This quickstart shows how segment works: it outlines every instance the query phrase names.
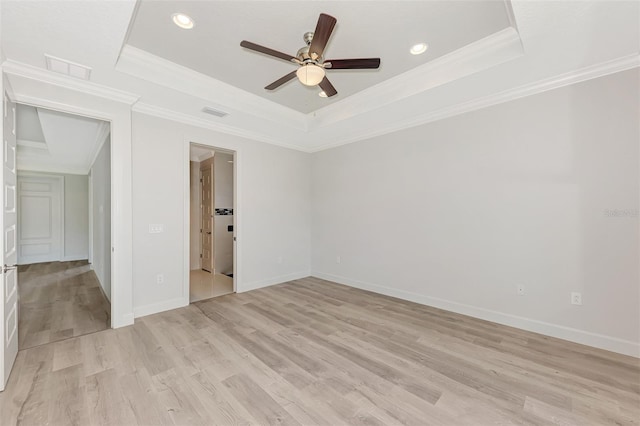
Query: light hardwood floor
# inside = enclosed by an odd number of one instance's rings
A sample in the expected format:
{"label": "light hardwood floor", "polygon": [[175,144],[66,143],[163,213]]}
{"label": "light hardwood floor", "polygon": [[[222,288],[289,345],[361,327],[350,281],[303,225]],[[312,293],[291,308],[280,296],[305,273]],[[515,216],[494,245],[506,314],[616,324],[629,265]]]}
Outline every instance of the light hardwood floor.
{"label": "light hardwood floor", "polygon": [[19,348],[23,349],[107,329],[110,327],[110,306],[101,289],[95,274],[86,260],[67,262],[51,262],[20,266],[18,274],[19,308]]}
{"label": "light hardwood floor", "polygon": [[215,274],[202,270],[190,270],[190,303],[228,294],[233,293],[233,278],[220,274]]}
{"label": "light hardwood floor", "polygon": [[109,330],[21,351],[6,391],[0,394],[1,425],[77,424],[82,425],[194,425],[267,424],[318,425],[362,424],[465,425],[558,424],[568,425],[637,424],[640,417],[640,369],[639,360],[315,279],[309,278],[254,291],[219,297],[175,310],[138,319],[134,325],[116,330]]}

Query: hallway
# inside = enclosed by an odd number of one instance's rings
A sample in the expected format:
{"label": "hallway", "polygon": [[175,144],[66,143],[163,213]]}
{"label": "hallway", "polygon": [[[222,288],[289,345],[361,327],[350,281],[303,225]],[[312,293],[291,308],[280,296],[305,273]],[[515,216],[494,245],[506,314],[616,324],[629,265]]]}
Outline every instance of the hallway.
{"label": "hallway", "polygon": [[51,262],[20,266],[18,278],[19,296],[19,350],[103,330],[110,328],[110,303],[105,297],[95,274],[86,260],[66,262]]}

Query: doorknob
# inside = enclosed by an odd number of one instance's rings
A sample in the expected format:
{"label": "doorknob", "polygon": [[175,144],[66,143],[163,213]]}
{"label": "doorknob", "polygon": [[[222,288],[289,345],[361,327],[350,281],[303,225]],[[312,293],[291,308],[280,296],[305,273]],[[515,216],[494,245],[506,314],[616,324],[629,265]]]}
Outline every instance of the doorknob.
{"label": "doorknob", "polygon": [[209,231],[206,233],[210,235],[213,233],[210,231]]}
{"label": "doorknob", "polygon": [[2,272],[5,273],[9,270],[16,269],[17,267],[17,265],[15,264],[10,266],[5,264],[3,267]]}

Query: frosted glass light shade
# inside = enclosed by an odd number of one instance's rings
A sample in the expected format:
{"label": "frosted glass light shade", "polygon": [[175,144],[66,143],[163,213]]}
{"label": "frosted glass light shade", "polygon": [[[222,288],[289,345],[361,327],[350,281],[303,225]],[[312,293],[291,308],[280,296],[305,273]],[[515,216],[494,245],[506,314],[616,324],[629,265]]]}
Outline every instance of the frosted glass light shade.
{"label": "frosted glass light shade", "polygon": [[296,72],[296,74],[301,83],[308,86],[314,86],[319,84],[323,79],[325,75],[325,71],[323,68],[313,64],[308,64],[300,67]]}

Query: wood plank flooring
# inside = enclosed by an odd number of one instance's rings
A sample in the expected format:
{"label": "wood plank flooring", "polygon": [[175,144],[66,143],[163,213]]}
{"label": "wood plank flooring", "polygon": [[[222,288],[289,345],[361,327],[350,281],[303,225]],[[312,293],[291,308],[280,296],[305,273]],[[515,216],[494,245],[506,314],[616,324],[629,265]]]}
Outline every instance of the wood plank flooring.
{"label": "wood plank flooring", "polygon": [[18,272],[19,310],[19,349],[25,349],[39,345],[99,331],[110,328],[110,306],[101,289],[95,274],[86,260],[67,262],[51,262],[20,266]]}
{"label": "wood plank flooring", "polygon": [[243,424],[325,425],[355,424],[360,425],[455,425],[560,424],[565,425],[638,424],[640,417],[640,360],[338,285],[312,277],[250,292],[219,297],[167,312],[138,319],[133,326],[91,334],[21,351],[6,391],[0,394],[0,423],[28,425],[220,425]]}

